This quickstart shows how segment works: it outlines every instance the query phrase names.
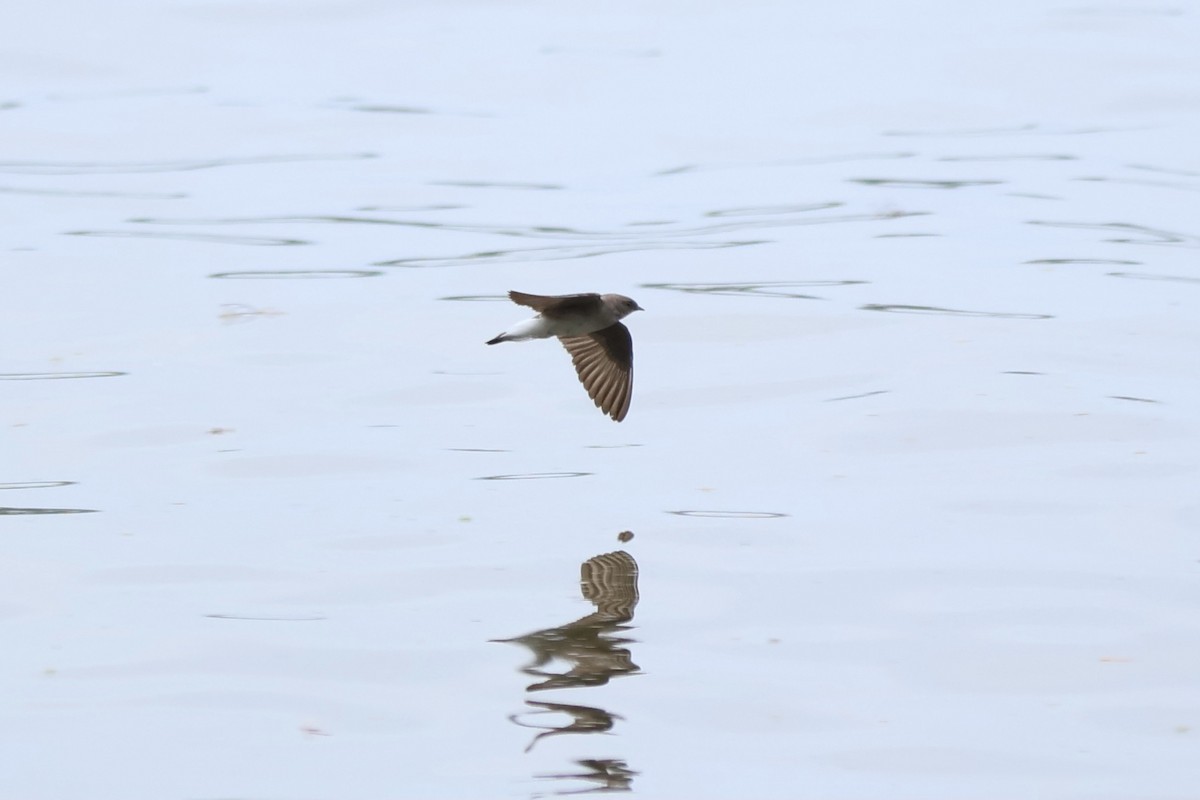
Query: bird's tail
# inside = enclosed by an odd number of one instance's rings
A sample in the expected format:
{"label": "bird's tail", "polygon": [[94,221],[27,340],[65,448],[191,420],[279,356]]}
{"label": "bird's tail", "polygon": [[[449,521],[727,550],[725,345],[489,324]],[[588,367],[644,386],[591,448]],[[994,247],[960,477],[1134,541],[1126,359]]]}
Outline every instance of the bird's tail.
{"label": "bird's tail", "polygon": [[494,345],[508,340],[506,338],[506,333],[501,333],[492,339],[486,342],[487,345]]}

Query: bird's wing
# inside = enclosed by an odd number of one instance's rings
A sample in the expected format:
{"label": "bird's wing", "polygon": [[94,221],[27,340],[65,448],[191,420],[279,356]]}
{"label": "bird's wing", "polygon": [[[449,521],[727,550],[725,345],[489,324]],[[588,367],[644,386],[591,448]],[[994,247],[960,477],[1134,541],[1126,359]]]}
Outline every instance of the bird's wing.
{"label": "bird's wing", "polygon": [[542,296],[513,291],[509,291],[509,297],[513,302],[530,308],[551,318],[565,314],[581,312],[587,313],[599,309],[602,301],[599,294],[591,293],[556,296]]}
{"label": "bird's wing", "polygon": [[626,327],[619,322],[585,336],[569,337],[558,337],[569,353],[579,378],[595,405],[618,422],[624,419],[629,409],[632,392],[632,366],[633,356],[631,335]]}

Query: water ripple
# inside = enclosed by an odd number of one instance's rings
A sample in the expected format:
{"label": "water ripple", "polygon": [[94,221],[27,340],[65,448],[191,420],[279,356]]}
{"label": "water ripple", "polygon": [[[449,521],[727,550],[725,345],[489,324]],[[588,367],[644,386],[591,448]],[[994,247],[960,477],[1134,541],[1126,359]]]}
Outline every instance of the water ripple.
{"label": "water ripple", "polygon": [[1027,313],[976,311],[915,305],[893,304],[868,304],[859,307],[863,310],[898,313],[940,315],[974,317],[985,317],[1007,319],[1026,319],[1030,320],[1051,319],[1054,315]]}
{"label": "water ripple", "polygon": [[839,201],[814,203],[786,205],[741,207],[709,211],[704,214],[708,217],[739,217],[786,214],[805,213],[811,211],[829,210],[845,205]]}
{"label": "water ripple", "polygon": [[1039,264],[1056,265],[1079,264],[1104,265],[1138,265],[1143,262],[1117,259],[1095,258],[1060,258],[1056,259],[1041,259],[1026,261],[1025,264]]}
{"label": "water ripple", "polygon": [[1121,132],[1132,130],[1140,130],[1141,128],[1098,126],[1056,129],[1044,129],[1034,123],[1009,127],[968,129],[953,129],[901,130],[885,131],[884,136],[903,137],[976,137],[1032,134],[1041,135],[1088,135],[1100,133]]}
{"label": "water ripple", "polygon": [[1075,155],[1051,153],[1053,154],[1011,154],[989,155],[965,155],[940,157],[935,160],[945,162],[1000,162],[1023,161],[1060,161],[1075,160],[1079,158]]}
{"label": "water ripple", "polygon": [[96,371],[92,372],[57,372],[35,373],[0,373],[0,380],[57,380],[113,377],[127,375],[128,373],[120,371]]}
{"label": "water ripple", "polygon": [[[353,215],[307,215],[211,218],[173,218],[139,217],[128,222],[147,225],[198,226],[223,226],[239,224],[347,224],[378,225],[484,234],[533,239],[565,240],[572,243],[553,246],[505,250],[494,249],[452,256],[410,257],[375,262],[373,266],[440,267],[467,264],[554,260],[584,258],[618,253],[665,249],[710,249],[762,244],[764,240],[704,241],[691,238],[751,229],[890,220],[922,215],[926,213],[901,211],[813,216],[809,212],[834,208],[842,204],[835,202],[719,209],[706,213],[709,218],[737,218],[732,220],[697,224],[666,224],[638,230],[628,229],[590,230],[550,225],[518,225],[472,224]],[[246,244],[308,244],[307,240],[237,237],[215,234],[156,233],[135,231],[83,231],[76,235],[142,236]]]}
{"label": "water ripple", "polygon": [[1170,181],[1108,177],[1100,176],[1085,176],[1072,179],[1081,182],[1099,182],[1150,187],[1155,188],[1164,188],[1195,192],[1200,190],[1200,185]]}
{"label": "water ripple", "polygon": [[1133,169],[1180,176],[1187,177],[1200,177],[1200,172],[1194,170],[1143,164],[1127,164],[1126,166]]}
{"label": "water ripple", "polygon": [[593,473],[587,472],[547,472],[542,473],[506,474],[502,475],[482,476],[475,479],[478,480],[501,481],[516,480],[536,480],[583,477],[593,475]]}
{"label": "water ripple", "polygon": [[812,280],[790,282],[782,281],[772,281],[756,283],[654,283],[640,284],[641,288],[658,289],[701,294],[737,296],[754,295],[754,296],[805,299],[822,299],[813,295],[779,290],[792,287],[825,287],[864,284],[869,282],[861,280]]}
{"label": "water ripple", "polygon": [[69,485],[74,485],[76,481],[33,481],[30,482],[0,483],[0,490],[19,489],[29,489],[56,488]]}
{"label": "water ripple", "polygon": [[218,318],[225,322],[235,323],[246,322],[268,317],[285,315],[284,312],[273,309],[262,309],[239,303],[221,304],[222,311],[218,314]]}
{"label": "water ripple", "polygon": [[754,217],[755,208],[720,209],[705,213],[710,217],[738,216],[747,218],[738,221],[685,225],[670,223],[656,224],[652,230],[591,230],[552,225],[523,225],[477,224],[348,215],[295,215],[243,217],[185,218],[140,217],[129,219],[130,223],[156,225],[193,226],[220,226],[242,224],[353,224],[390,226],[528,238],[584,241],[592,243],[612,241],[642,242],[651,239],[700,236],[752,229],[854,222],[883,221],[925,215],[929,212],[894,211],[809,217],[808,212],[833,208],[843,205],[837,201],[801,205],[764,207]]}
{"label": "water ripple", "polygon": [[0,161],[0,172],[17,174],[74,175],[169,172],[194,171],[221,167],[318,161],[338,161],[372,159],[378,157],[372,153],[352,153],[348,154],[303,154],[284,156],[237,157],[149,162],[76,162],[54,161]]}
{"label": "water ripple", "polygon": [[467,117],[488,117],[492,115],[476,112],[446,111],[424,106],[382,101],[373,101],[355,97],[336,97],[320,107],[364,113],[411,115],[423,116],[428,115]]}
{"label": "water ripple", "polygon": [[550,247],[483,251],[459,256],[406,258],[375,262],[375,266],[419,268],[456,266],[470,264],[544,261],[585,258],[619,253],[671,249],[716,249],[763,244],[762,240],[748,241],[708,242],[704,241],[647,242],[643,244],[631,244],[623,246],[565,245]]}
{"label": "water ripple", "polygon": [[1200,278],[1187,276],[1166,275],[1162,274],[1121,272],[1112,272],[1107,274],[1108,276],[1129,279],[1172,282],[1191,283],[1200,284]]}
{"label": "water ripple", "polygon": [[74,102],[123,98],[158,97],[204,94],[209,91],[208,87],[201,85],[146,87],[124,89],[108,89],[96,91],[76,92],[59,92],[46,95],[46,99],[55,102]]}
{"label": "water ripple", "polygon": [[55,515],[70,514],[97,513],[95,509],[46,508],[26,508],[0,507],[0,516],[35,515]]}
{"label": "water ripple", "polygon": [[289,280],[297,279],[301,280],[318,279],[346,279],[376,277],[386,274],[381,271],[373,270],[290,270],[268,271],[236,271],[210,274],[208,278],[219,279],[266,279]]}
{"label": "water ripple", "polygon": [[953,189],[978,186],[997,185],[1005,183],[1005,181],[990,179],[932,180],[910,179],[875,178],[851,178],[848,182],[871,186],[895,188]]}
{"label": "water ripple", "polygon": [[309,240],[283,238],[232,236],[230,235],[178,232],[134,231],[110,230],[81,230],[77,231],[66,231],[63,235],[94,237],[159,239],[168,240],[180,240],[209,243],[261,246],[291,246],[312,244]]}
{"label": "water ripple", "polygon": [[759,511],[734,511],[712,510],[675,510],[666,512],[675,515],[689,517],[716,518],[751,519],[762,519],[787,517],[787,513]]}
{"label": "water ripple", "polygon": [[458,204],[430,204],[428,205],[406,206],[380,206],[376,205],[368,206],[360,206],[355,210],[367,212],[400,213],[412,213],[436,211],[457,210],[469,208],[469,206]]}
{"label": "water ripple", "polygon": [[326,620],[328,617],[317,615],[254,615],[256,616],[224,613],[204,614],[205,618],[228,620],[281,622],[297,622],[320,621]]}
{"label": "water ripple", "polygon": [[890,390],[876,390],[847,396],[843,396],[831,398],[827,398],[824,402],[834,402],[865,398],[889,393]]}
{"label": "water ripple", "polygon": [[883,135],[895,137],[965,137],[1019,134],[1030,133],[1037,129],[1036,124],[1026,124],[1017,126],[994,128],[937,129],[899,130],[884,131]]}
{"label": "water ripple", "polygon": [[1107,238],[1100,241],[1115,243],[1191,247],[1200,247],[1200,236],[1176,232],[1137,224],[1115,222],[1099,223],[1031,220],[1027,224],[1041,226],[1075,229],[1122,232],[1131,235],[1136,235],[1143,238]]}
{"label": "water ripple", "polygon": [[669,177],[697,172],[724,169],[772,168],[779,167],[810,166],[869,161],[913,158],[917,153],[888,151],[890,152],[866,153],[820,156],[752,163],[730,163],[705,165],[693,164],[685,164],[663,169],[651,174],[654,177]]}
{"label": "water ripple", "polygon": [[547,191],[564,190],[565,186],[557,184],[521,182],[500,182],[494,181],[451,180],[447,181],[432,181],[427,185],[462,188],[490,188],[524,190]]}
{"label": "water ripple", "polygon": [[424,107],[392,105],[384,104],[359,104],[346,107],[350,110],[369,113],[379,113],[402,114],[425,115],[434,113],[431,109]]}
{"label": "water ripple", "polygon": [[37,189],[21,187],[0,186],[0,193],[36,196],[101,198],[139,199],[144,200],[160,200],[183,199],[189,195],[183,193],[144,193],[113,191],[96,191],[49,189]]}

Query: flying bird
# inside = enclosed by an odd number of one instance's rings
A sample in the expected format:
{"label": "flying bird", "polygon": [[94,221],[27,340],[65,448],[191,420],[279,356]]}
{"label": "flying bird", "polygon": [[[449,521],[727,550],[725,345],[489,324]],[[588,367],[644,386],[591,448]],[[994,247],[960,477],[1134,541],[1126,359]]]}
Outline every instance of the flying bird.
{"label": "flying bird", "polygon": [[533,318],[520,322],[487,342],[489,346],[503,342],[557,337],[569,353],[580,380],[597,407],[616,421],[621,422],[628,412],[632,391],[632,339],[628,329],[619,321],[633,312],[643,310],[635,301],[624,295],[591,293],[544,297],[510,290],[509,297],[513,302],[539,312]]}

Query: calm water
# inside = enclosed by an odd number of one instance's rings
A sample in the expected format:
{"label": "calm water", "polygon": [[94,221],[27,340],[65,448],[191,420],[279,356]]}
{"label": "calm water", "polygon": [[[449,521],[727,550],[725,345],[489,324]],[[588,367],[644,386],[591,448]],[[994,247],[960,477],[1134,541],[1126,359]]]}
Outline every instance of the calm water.
{"label": "calm water", "polygon": [[[621,790],[654,798],[1191,798],[1200,779],[1200,502],[1196,490],[1200,460],[1200,116],[1193,77],[1200,68],[1200,16],[1190,4],[762,3],[178,2],[60,2],[22,6],[2,32],[9,87],[0,96],[1,330],[0,625],[5,641],[0,799],[527,797]],[[487,348],[482,342],[522,316],[507,292],[615,291],[635,297],[636,390],[628,419],[617,426],[594,409],[553,341]]]}

